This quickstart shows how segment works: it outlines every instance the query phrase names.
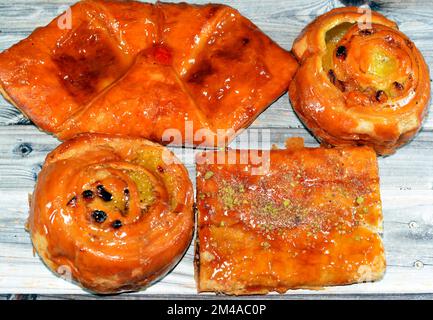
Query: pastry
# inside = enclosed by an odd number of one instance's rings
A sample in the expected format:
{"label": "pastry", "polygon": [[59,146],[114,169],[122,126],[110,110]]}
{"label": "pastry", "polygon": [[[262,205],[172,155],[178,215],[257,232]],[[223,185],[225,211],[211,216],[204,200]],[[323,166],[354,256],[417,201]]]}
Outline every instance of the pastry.
{"label": "pastry", "polygon": [[375,151],[369,147],[305,148],[299,139],[289,141],[288,149],[267,151],[245,150],[213,151],[197,155],[197,187],[198,233],[196,245],[196,272],[198,291],[203,292],[209,291],[235,295],[254,294],[264,294],[274,290],[280,293],[293,288],[319,288],[324,286],[341,285],[380,279],[385,272],[385,256],[380,234],[382,227],[382,218],[377,161]]}
{"label": "pastry", "polygon": [[138,136],[166,144],[193,144],[206,146],[225,145],[243,128],[249,125],[265,108],[286,91],[297,66],[296,60],[264,34],[252,23],[231,7],[216,4],[202,5],[157,3],[151,4],[132,1],[82,1],[44,27],[37,29],[27,38],[0,54],[0,85],[3,95],[26,115],[40,128],[64,140],[85,132]]}
{"label": "pastry", "polygon": [[430,95],[430,80],[428,68],[421,54],[412,41],[399,30],[394,22],[374,11],[370,13],[364,9],[353,7],[346,7],[332,10],[316,19],[306,27],[294,43],[292,51],[300,62],[300,67],[290,86],[289,93],[293,108],[304,123],[321,142],[332,145],[367,145],[373,147],[378,154],[385,155],[394,153],[396,149],[409,141],[418,131],[426,114]]}
{"label": "pastry", "polygon": [[90,291],[97,293],[114,293],[141,289],[165,275],[182,257],[191,240],[194,226],[192,185],[185,168],[166,148],[144,139],[120,137],[98,134],[84,134],[62,144],[48,155],[39,175],[31,203],[28,227],[35,250],[52,271],[77,282]]}

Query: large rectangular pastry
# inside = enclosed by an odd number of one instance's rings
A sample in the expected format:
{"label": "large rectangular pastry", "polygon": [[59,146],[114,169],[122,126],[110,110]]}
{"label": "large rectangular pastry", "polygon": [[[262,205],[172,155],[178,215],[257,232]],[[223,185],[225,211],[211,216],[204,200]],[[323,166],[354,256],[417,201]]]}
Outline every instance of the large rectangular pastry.
{"label": "large rectangular pastry", "polygon": [[[286,150],[271,150],[267,155],[254,150],[213,151],[197,155],[197,185],[198,235],[196,245],[196,275],[199,292],[210,291],[231,294],[260,294],[276,291],[282,293],[291,288],[314,288],[378,280],[383,276],[386,267],[384,250],[381,239],[382,217],[377,160],[375,152],[368,147],[322,148],[304,148],[302,143],[292,143]],[[260,171],[254,158],[262,160]]]}

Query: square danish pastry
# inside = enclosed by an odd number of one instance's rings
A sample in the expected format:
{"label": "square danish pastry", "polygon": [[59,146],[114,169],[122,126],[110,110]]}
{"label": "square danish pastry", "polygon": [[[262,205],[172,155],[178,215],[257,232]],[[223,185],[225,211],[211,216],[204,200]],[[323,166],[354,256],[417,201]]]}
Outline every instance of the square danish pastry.
{"label": "square danish pastry", "polygon": [[226,144],[242,129],[250,125],[257,116],[286,91],[298,65],[294,57],[274,42],[249,20],[229,6],[216,4],[199,5],[156,2],[155,4],[132,1],[114,1],[91,0],[78,2],[46,26],[35,30],[29,37],[0,53],[0,93],[34,122],[40,129],[52,133],[62,140],[67,140],[81,133],[116,134],[141,137],[164,144],[213,146]]}
{"label": "square danish pastry", "polygon": [[[199,154],[197,158],[197,187],[198,233],[196,245],[196,275],[199,292],[210,291],[236,295],[247,294],[262,294],[274,291],[282,293],[289,289],[300,288],[314,288],[379,280],[383,275],[386,267],[384,250],[380,234],[382,227],[382,217],[377,160],[375,152],[370,147],[306,148],[297,140],[292,140],[287,149],[267,151],[243,150],[216,151]],[[262,160],[258,169],[257,158]]]}

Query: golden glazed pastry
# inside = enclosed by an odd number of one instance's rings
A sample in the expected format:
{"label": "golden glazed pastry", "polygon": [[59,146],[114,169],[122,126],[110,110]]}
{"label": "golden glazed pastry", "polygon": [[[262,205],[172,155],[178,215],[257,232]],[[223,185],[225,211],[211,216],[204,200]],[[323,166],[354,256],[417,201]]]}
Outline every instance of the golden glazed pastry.
{"label": "golden glazed pastry", "polygon": [[253,172],[259,162],[255,157],[267,158],[255,150],[230,150],[226,152],[210,152],[204,155],[197,166],[197,184],[198,234],[196,248],[196,273],[198,290],[240,295],[247,294],[263,294],[274,290],[281,293],[294,288],[314,288],[333,285],[341,285],[380,279],[385,271],[385,256],[382,241],[378,233],[382,228],[382,218],[377,161],[375,152],[370,147],[344,147],[331,149],[319,148],[306,148],[296,140],[291,140],[288,150],[271,150],[269,156],[269,170]]}
{"label": "golden glazed pastry", "polygon": [[29,229],[34,247],[47,266],[53,271],[63,275],[67,273],[84,287],[96,293],[113,293],[125,291],[138,290],[163,276],[180,260],[191,240],[194,226],[192,185],[185,168],[166,148],[143,139],[85,134],[62,144],[48,155],[40,173],[31,201],[29,221]]}
{"label": "golden glazed pastry", "polygon": [[246,127],[271,103],[286,91],[297,66],[296,60],[264,34],[252,23],[231,7],[216,4],[200,5],[158,3],[152,4],[130,1],[84,1],[76,4],[67,12],[44,27],[37,29],[27,38],[0,54],[0,86],[3,95],[43,130],[53,133],[61,139],[68,139],[79,133],[91,132],[139,136],[163,143],[217,145],[223,145],[234,137],[236,131]]}
{"label": "golden glazed pastry", "polygon": [[428,68],[420,52],[410,40],[400,32],[394,22],[375,12],[371,12],[371,24],[368,19],[369,14],[356,7],[346,7],[333,10],[317,18],[307,26],[293,44],[293,52],[300,61],[300,67],[290,86],[289,94],[293,107],[300,118],[320,141],[333,145],[368,145],[374,148],[378,154],[386,155],[394,153],[396,148],[408,142],[418,132],[427,110],[430,93],[430,81]]}

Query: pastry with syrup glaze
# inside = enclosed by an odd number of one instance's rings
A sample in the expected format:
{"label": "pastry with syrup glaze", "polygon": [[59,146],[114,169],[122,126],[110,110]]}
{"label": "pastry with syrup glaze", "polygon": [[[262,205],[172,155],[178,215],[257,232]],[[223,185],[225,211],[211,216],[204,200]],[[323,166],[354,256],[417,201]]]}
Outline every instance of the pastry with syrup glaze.
{"label": "pastry with syrup glaze", "polygon": [[293,108],[304,123],[321,142],[332,145],[367,145],[373,147],[378,154],[385,155],[394,153],[396,149],[409,141],[419,130],[427,111],[430,95],[430,80],[428,67],[421,54],[412,41],[399,30],[394,22],[375,12],[371,12],[371,19],[361,8],[346,7],[332,10],[316,19],[306,27],[302,33],[294,42],[292,51],[300,62],[300,66],[290,86],[289,93]]}
{"label": "pastry with syrup glaze", "polygon": [[191,241],[194,225],[193,202],[193,188],[186,169],[165,147],[143,139],[93,134],[85,134],[63,143],[48,155],[39,175],[32,198],[28,226],[34,248],[48,267],[54,272],[74,280],[90,291],[103,294],[138,290],[149,285],[166,274],[181,258]]}
{"label": "pastry with syrup glaze", "polygon": [[385,271],[385,255],[380,233],[382,229],[382,218],[377,161],[375,151],[369,147],[304,148],[302,140],[293,139],[288,142],[288,149],[267,151],[245,150],[214,151],[197,155],[197,187],[198,233],[196,245],[196,274],[198,290],[203,293],[209,291],[235,295],[254,294],[263,294],[273,291],[281,293],[293,288],[315,288],[334,285],[342,285],[381,279]]}
{"label": "pastry with syrup glaze", "polygon": [[246,127],[276,99],[286,91],[298,64],[292,55],[281,48],[252,23],[232,7],[216,4],[201,5],[157,3],[153,4],[130,1],[95,1],[80,1],[68,11],[44,27],[36,29],[30,36],[0,54],[0,86],[2,94],[43,130],[54,134],[63,141],[84,132],[138,136],[162,143],[211,146],[227,144],[242,129]]}

